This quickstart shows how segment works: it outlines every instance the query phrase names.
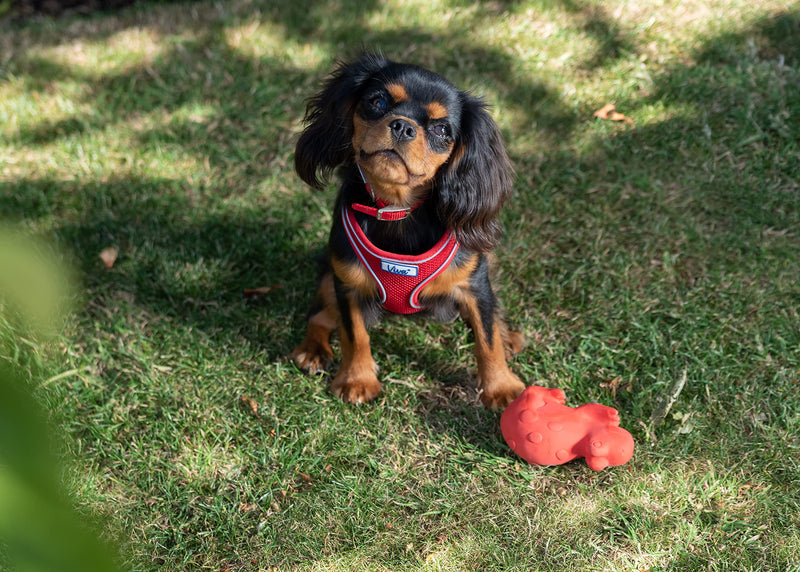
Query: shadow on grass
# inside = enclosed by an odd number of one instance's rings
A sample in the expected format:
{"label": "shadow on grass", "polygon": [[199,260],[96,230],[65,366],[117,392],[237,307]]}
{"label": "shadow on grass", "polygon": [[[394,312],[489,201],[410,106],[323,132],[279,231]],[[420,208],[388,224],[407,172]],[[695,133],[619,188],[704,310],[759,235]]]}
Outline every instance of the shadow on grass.
{"label": "shadow on grass", "polygon": [[[59,243],[68,248],[82,273],[90,313],[123,296],[153,315],[181,321],[186,325],[212,334],[222,329],[239,331],[257,345],[272,348],[267,359],[278,359],[283,350],[273,355],[275,340],[257,339],[265,333],[256,325],[260,321],[278,320],[295,301],[296,291],[305,291],[315,272],[312,249],[319,247],[298,240],[299,219],[306,210],[301,201],[293,200],[295,212],[277,214],[266,209],[248,208],[245,212],[217,209],[194,216],[197,191],[182,181],[124,178],[87,184],[38,179],[0,185],[0,210],[12,216],[37,218],[63,214],[65,196],[76,210],[67,209],[56,230]],[[267,285],[279,287],[269,296],[248,302],[242,299],[242,290]],[[104,268],[98,256],[101,249],[110,246],[118,248],[121,254],[112,269]],[[242,313],[252,313],[252,322],[243,321]],[[199,192],[215,193],[218,189],[212,187]],[[298,320],[303,312],[296,310]]]}
{"label": "shadow on grass", "polygon": [[[154,113],[163,115],[162,124],[135,128],[129,137],[142,152],[165,149],[203,161],[211,171],[202,186],[189,182],[123,176],[115,180],[81,184],[44,179],[23,180],[5,185],[0,203],[8,216],[26,218],[66,215],[58,230],[59,237],[72,248],[86,274],[88,289],[125,288],[157,314],[178,315],[202,328],[215,329],[225,324],[185,308],[184,301],[199,303],[231,299],[231,287],[259,285],[265,278],[291,292],[304,289],[310,301],[316,269],[311,259],[325,241],[290,248],[302,226],[318,217],[303,195],[292,194],[288,200],[281,199],[279,190],[263,190],[264,208],[228,214],[214,195],[230,198],[260,197],[249,188],[254,181],[267,179],[299,185],[288,173],[304,97],[312,96],[328,69],[298,69],[277,58],[247,56],[229,46],[218,9],[250,17],[243,5],[200,7],[187,2],[187,10],[194,15],[180,20],[148,16],[143,2],[129,12],[133,18],[73,27],[89,41],[106,39],[128,26],[145,24],[164,34],[192,29],[190,38],[174,42],[150,63],[97,77],[76,66],[57,65],[40,56],[23,56],[13,61],[12,72],[22,75],[33,89],[46,89],[52,82],[74,80],[85,86],[82,104],[87,111],[18,131],[15,143],[35,147],[57,145],[101,131],[110,130]],[[293,2],[263,3],[259,18],[278,22],[290,38],[300,41],[322,29],[333,29],[326,41],[335,46],[345,39],[368,37],[375,46],[391,45],[450,46],[450,50],[431,65],[459,69],[455,58],[480,63],[486,83],[499,82],[501,98],[522,110],[545,98],[553,102],[525,115],[559,133],[578,119],[561,107],[542,82],[514,77],[512,58],[499,50],[471,44],[459,29],[440,38],[408,27],[380,34],[370,32],[364,19],[375,3],[348,3],[331,21],[324,4],[307,6]],[[181,287],[173,276],[200,259],[234,267],[225,281],[209,279]],[[112,243],[139,259],[122,261],[111,273],[97,273],[97,251]],[[46,46],[53,36],[45,35],[33,43]],[[280,313],[280,303],[269,308]]]}

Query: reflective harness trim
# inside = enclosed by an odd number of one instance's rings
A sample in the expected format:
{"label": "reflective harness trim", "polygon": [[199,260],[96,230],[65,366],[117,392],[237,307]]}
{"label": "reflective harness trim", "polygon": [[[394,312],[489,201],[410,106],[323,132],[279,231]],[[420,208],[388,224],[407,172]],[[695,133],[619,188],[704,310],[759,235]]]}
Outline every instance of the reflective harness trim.
{"label": "reflective harness trim", "polygon": [[357,221],[352,208],[343,207],[341,214],[345,231],[351,246],[366,269],[371,275],[379,289],[383,308],[393,313],[404,314],[412,314],[424,309],[418,299],[421,289],[448,268],[460,246],[454,234],[449,229],[431,249],[421,255],[405,255],[392,253],[378,248],[367,238]]}

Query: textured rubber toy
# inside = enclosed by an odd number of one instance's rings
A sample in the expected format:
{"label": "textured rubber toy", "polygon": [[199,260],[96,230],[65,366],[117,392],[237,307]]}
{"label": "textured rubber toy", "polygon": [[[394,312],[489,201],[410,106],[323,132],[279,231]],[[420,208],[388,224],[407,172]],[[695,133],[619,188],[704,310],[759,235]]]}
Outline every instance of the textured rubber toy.
{"label": "textured rubber toy", "polygon": [[617,410],[597,403],[591,403],[572,408],[565,405],[565,393],[559,389],[551,389],[530,385],[520,396],[505,409],[500,420],[501,431],[506,442],[514,452],[529,463],[541,465],[559,465],[583,456],[592,470],[601,470],[608,466],[624,465],[633,457],[634,441],[630,433],[619,426],[620,418]]}

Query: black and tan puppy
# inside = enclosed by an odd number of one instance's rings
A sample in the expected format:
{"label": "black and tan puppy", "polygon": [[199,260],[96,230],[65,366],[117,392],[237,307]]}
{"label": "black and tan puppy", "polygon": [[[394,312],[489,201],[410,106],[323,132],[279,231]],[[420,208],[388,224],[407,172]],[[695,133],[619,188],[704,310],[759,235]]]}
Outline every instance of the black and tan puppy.
{"label": "black and tan puppy", "polygon": [[375,54],[365,54],[355,62],[338,65],[319,94],[310,100],[306,115],[307,125],[297,144],[295,162],[299,177],[317,189],[337,166],[342,182],[336,203],[328,250],[329,268],[321,277],[315,305],[309,315],[307,336],[291,355],[300,368],[313,372],[327,368],[333,356],[329,340],[332,331],[338,326],[343,360],[332,382],[332,391],[346,402],[368,402],[381,392],[367,330],[386,312],[405,314],[423,312],[443,321],[461,315],[474,332],[479,388],[484,405],[503,408],[524,389],[524,384],[509,370],[506,357],[521,349],[522,336],[506,330],[489,278],[489,257],[501,233],[496,216],[512,186],[512,170],[497,128],[481,100],[460,90],[435,73],[416,66],[396,63]]}

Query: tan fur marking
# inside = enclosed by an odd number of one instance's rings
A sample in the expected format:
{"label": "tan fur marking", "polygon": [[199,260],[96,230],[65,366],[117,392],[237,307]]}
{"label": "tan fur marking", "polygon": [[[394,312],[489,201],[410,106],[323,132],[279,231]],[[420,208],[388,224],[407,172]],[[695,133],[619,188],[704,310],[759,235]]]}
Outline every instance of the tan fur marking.
{"label": "tan fur marking", "polygon": [[447,108],[440,103],[434,101],[424,106],[429,118],[432,120],[440,119],[448,116]]}
{"label": "tan fur marking", "polygon": [[472,255],[467,261],[457,266],[452,264],[441,274],[435,278],[420,291],[420,297],[427,297],[444,296],[452,293],[456,287],[467,287],[469,278],[474,272],[478,262],[478,255]]}
{"label": "tan fur marking", "polygon": [[362,295],[367,296],[374,295],[377,290],[377,286],[374,280],[364,267],[360,263],[354,264],[349,264],[332,257],[331,261],[335,274],[345,285],[357,291]]}
{"label": "tan fur marking", "polygon": [[386,86],[388,92],[392,97],[396,103],[404,102],[409,100],[409,97],[405,88],[405,87],[399,84],[390,84]]}
{"label": "tan fur marking", "polygon": [[352,139],[353,147],[357,152],[362,149],[366,134],[370,126],[367,121],[357,115],[353,116],[353,135]]}
{"label": "tan fur marking", "polygon": [[452,150],[453,145],[451,142],[449,152],[441,153],[433,153],[430,149],[426,149],[426,154],[424,162],[425,171],[429,178],[433,178],[438,170],[449,158]]}

